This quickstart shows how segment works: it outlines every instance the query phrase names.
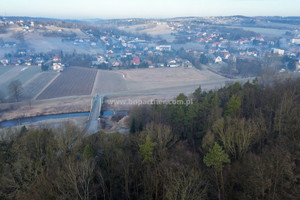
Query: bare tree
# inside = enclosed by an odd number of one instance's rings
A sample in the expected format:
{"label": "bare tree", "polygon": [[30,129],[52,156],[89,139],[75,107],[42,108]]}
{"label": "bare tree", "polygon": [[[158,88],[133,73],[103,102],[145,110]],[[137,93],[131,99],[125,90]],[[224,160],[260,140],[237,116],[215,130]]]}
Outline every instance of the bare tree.
{"label": "bare tree", "polygon": [[20,101],[21,97],[23,93],[22,83],[18,80],[14,80],[16,81],[12,81],[8,86],[8,89],[10,97],[15,99],[16,101]]}
{"label": "bare tree", "polygon": [[206,193],[207,189],[204,180],[202,180],[201,174],[196,170],[187,168],[179,169],[168,168],[164,173],[164,182],[163,186],[164,192],[164,199],[171,200],[176,200],[185,199],[196,200],[207,199]]}

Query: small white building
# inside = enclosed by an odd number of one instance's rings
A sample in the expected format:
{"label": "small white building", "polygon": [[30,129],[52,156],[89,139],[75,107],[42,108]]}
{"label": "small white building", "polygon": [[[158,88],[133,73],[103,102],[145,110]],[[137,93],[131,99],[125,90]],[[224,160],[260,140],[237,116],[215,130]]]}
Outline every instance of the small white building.
{"label": "small white building", "polygon": [[222,58],[219,56],[215,59],[215,63],[218,63],[222,62]]}
{"label": "small white building", "polygon": [[0,60],[0,62],[3,63],[1,64],[5,66],[9,63],[8,59],[4,58]]}
{"label": "small white building", "polygon": [[156,46],[156,50],[161,51],[171,51],[171,45],[158,45],[160,46]]}
{"label": "small white building", "polygon": [[283,68],[278,72],[283,73],[287,71]]}
{"label": "small white building", "polygon": [[300,42],[300,38],[294,38],[294,40],[293,38],[291,42],[294,44],[298,44],[299,46]]}
{"label": "small white building", "polygon": [[179,64],[170,64],[169,67],[171,68],[175,68],[179,67]]}
{"label": "small white building", "polygon": [[63,72],[63,67],[65,66],[60,63],[53,63],[52,69],[55,71],[61,72],[62,70]]}
{"label": "small white building", "polygon": [[273,54],[284,55],[284,53],[285,51],[281,49],[273,48],[272,51]]}

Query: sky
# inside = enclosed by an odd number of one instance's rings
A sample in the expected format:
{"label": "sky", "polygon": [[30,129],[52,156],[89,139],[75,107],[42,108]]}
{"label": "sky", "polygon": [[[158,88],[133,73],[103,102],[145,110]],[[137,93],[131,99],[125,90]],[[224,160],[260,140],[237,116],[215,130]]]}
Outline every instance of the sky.
{"label": "sky", "polygon": [[192,16],[227,16],[234,15],[257,16],[300,16],[300,0],[0,0],[0,16],[20,16],[43,17],[75,19],[81,19],[102,18],[106,19],[113,18],[166,18]]}

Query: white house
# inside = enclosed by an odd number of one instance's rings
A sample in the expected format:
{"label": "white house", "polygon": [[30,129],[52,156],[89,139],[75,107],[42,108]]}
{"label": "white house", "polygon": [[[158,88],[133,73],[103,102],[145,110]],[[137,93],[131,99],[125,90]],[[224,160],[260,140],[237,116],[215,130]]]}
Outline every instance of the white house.
{"label": "white house", "polygon": [[179,64],[173,64],[169,65],[170,68],[174,68],[179,67]]}
{"label": "white house", "polygon": [[57,72],[63,71],[63,67],[65,66],[60,63],[53,63],[52,69],[55,71],[59,71]]}
{"label": "white house", "polygon": [[160,46],[156,46],[156,50],[163,51],[171,51],[171,45],[158,45]]}
{"label": "white house", "polygon": [[292,38],[292,43],[295,44],[300,44],[300,38],[294,38],[293,40]]}
{"label": "white house", "polygon": [[284,55],[284,53],[285,51],[281,49],[273,48],[272,51],[273,54]]}
{"label": "white house", "polygon": [[219,56],[215,59],[215,63],[218,63],[222,62],[222,58]]}
{"label": "white house", "polygon": [[0,60],[0,62],[3,63],[1,64],[5,66],[9,63],[8,59],[4,58]]}

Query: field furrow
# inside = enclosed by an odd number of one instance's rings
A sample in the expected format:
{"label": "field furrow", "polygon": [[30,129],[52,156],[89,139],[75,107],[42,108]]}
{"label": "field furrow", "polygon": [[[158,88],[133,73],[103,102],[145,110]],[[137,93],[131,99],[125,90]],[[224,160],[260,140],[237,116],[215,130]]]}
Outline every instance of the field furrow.
{"label": "field furrow", "polygon": [[37,98],[37,100],[56,98],[60,97],[73,96],[87,95],[91,94],[94,85],[95,77],[96,79],[97,70],[84,68],[74,67],[70,67],[72,68],[69,68],[64,72],[47,87]]}

